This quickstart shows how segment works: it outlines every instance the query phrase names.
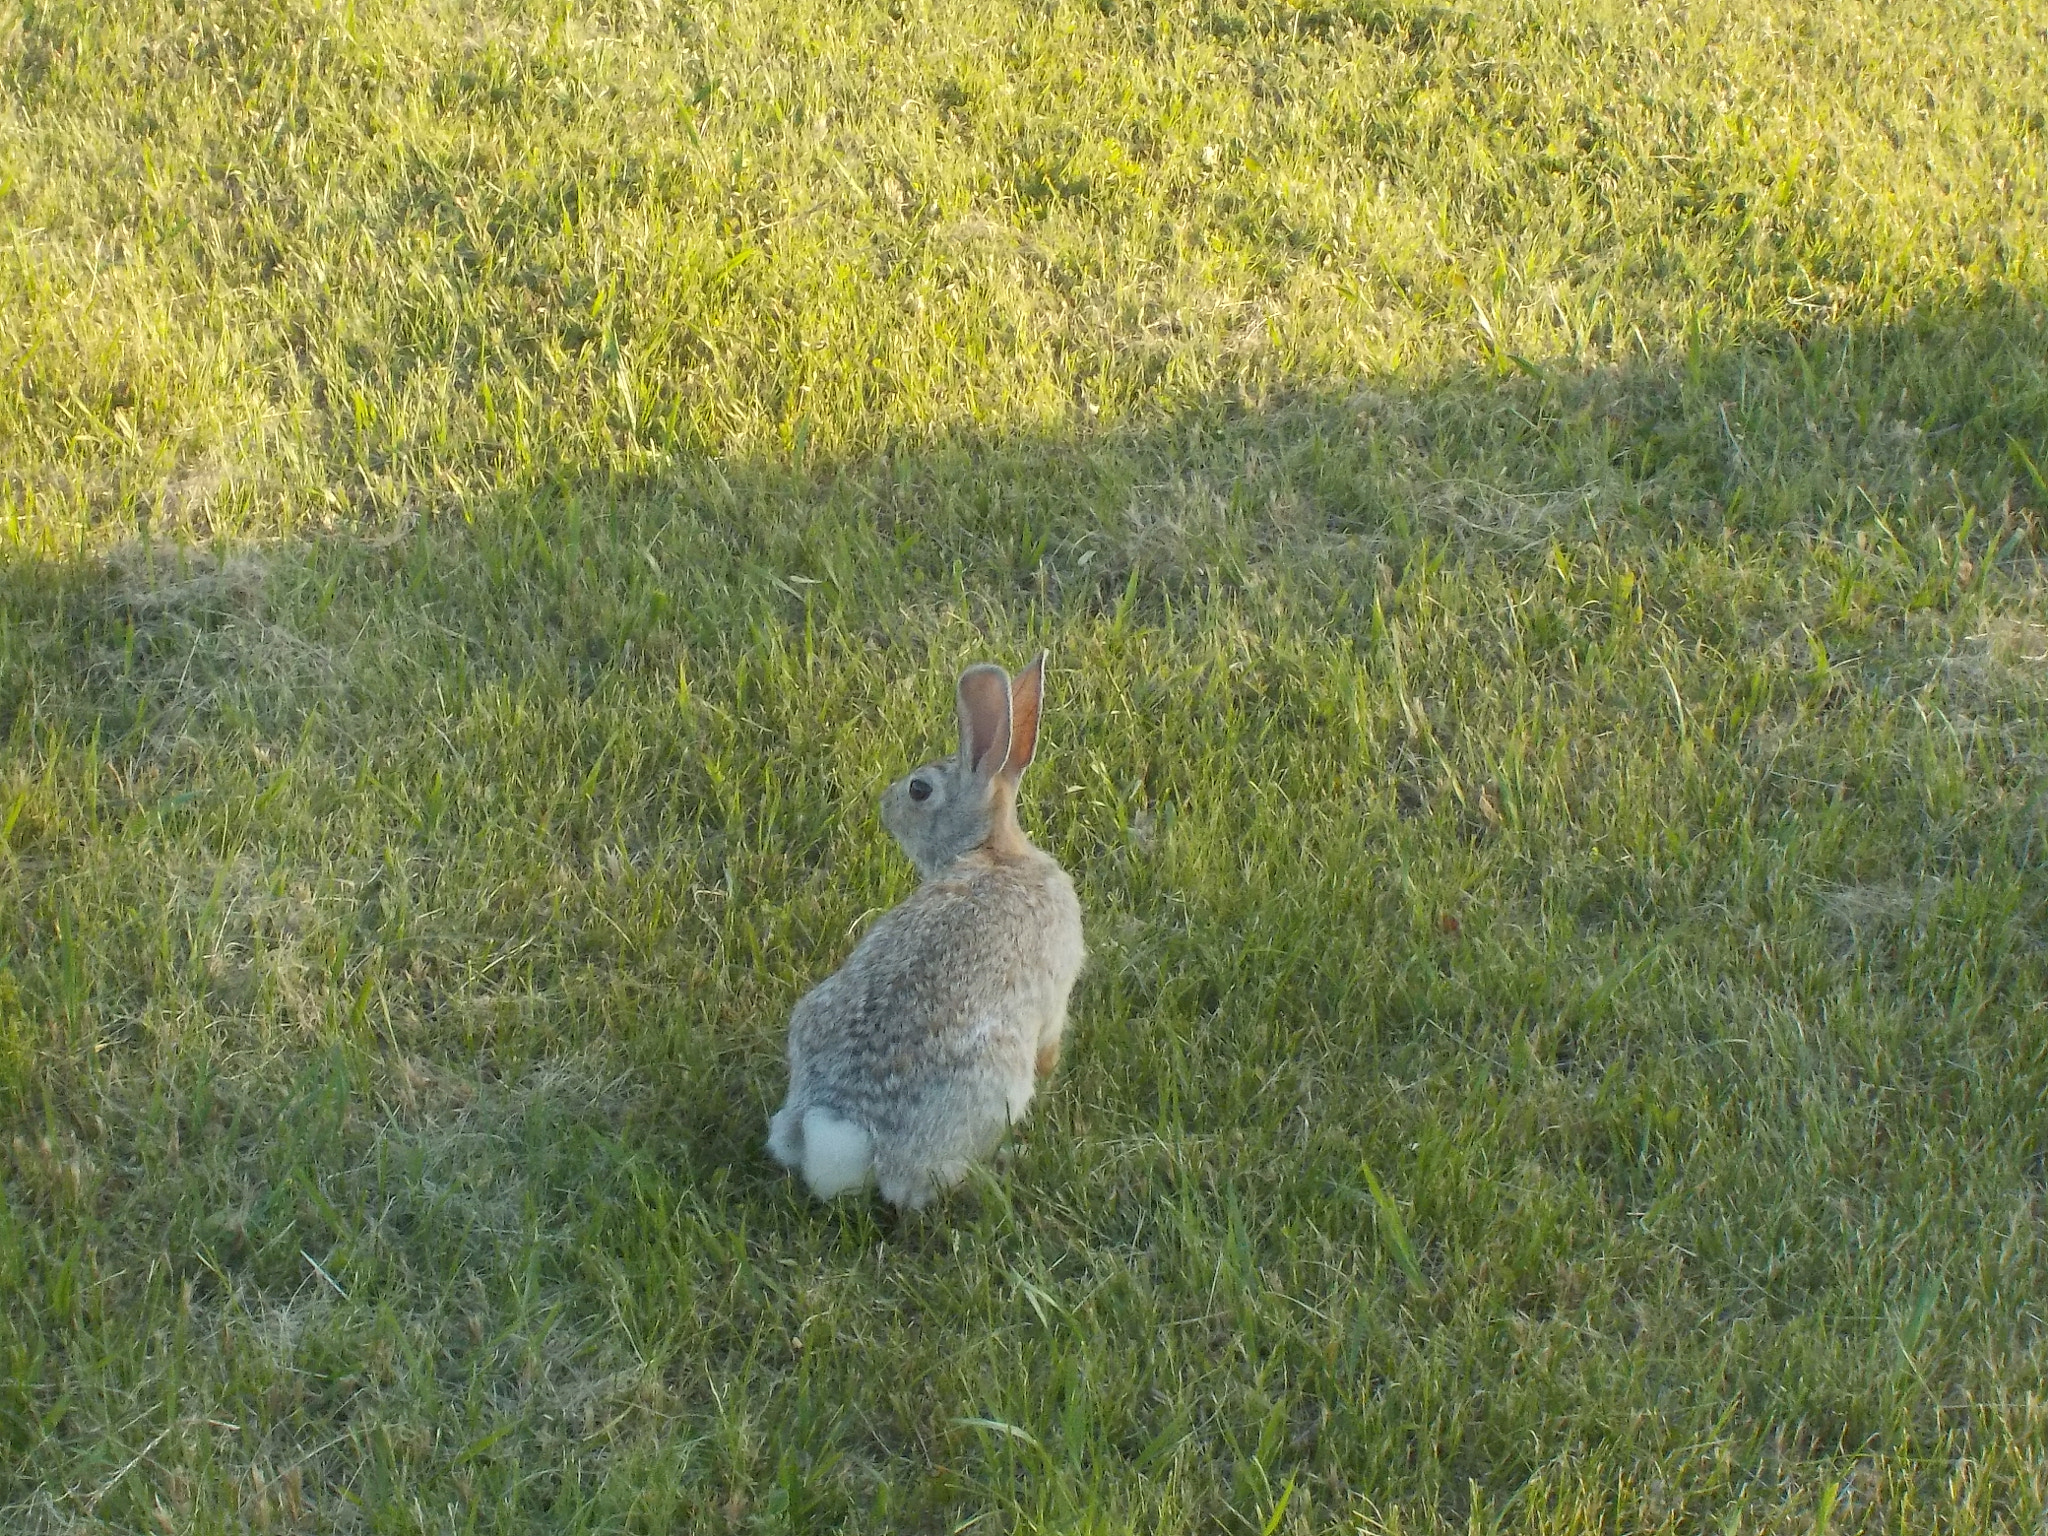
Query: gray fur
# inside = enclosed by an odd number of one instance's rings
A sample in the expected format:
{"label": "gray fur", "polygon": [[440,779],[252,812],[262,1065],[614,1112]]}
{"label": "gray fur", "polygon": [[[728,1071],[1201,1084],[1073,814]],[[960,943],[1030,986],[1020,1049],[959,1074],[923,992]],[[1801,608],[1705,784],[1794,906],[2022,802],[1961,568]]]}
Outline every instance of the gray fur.
{"label": "gray fur", "polygon": [[[1080,910],[1070,879],[1054,860],[1025,840],[1014,814],[1017,784],[1035,749],[1044,667],[1043,655],[1013,683],[988,664],[964,672],[958,690],[963,743],[955,756],[925,765],[888,788],[882,799],[883,820],[925,879],[917,892],[875,922],[842,967],[811,990],[794,1009],[789,1030],[790,1087],[786,1102],[771,1120],[769,1150],[791,1168],[804,1169],[804,1116],[818,1110],[867,1132],[873,1144],[873,1175],[885,1199],[903,1208],[920,1208],[987,1154],[1027,1109],[1040,1074],[1056,1062],[1070,994],[1084,958]],[[930,788],[922,802],[912,797],[912,783],[920,780]]]}

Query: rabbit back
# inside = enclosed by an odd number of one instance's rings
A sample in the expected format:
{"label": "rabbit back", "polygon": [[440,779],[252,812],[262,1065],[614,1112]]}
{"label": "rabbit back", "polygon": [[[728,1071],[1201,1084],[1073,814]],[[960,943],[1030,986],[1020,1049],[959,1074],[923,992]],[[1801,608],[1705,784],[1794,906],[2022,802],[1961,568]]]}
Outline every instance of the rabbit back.
{"label": "rabbit back", "polygon": [[792,1014],[789,1035],[791,1076],[788,1100],[771,1123],[770,1150],[825,1198],[872,1176],[890,1203],[915,1208],[961,1178],[1029,1108],[1041,1062],[1056,1054],[1070,994],[1084,959],[1079,905],[1068,877],[1051,858],[1033,848],[1020,858],[980,851],[967,855],[877,921],[842,967],[807,993]]}

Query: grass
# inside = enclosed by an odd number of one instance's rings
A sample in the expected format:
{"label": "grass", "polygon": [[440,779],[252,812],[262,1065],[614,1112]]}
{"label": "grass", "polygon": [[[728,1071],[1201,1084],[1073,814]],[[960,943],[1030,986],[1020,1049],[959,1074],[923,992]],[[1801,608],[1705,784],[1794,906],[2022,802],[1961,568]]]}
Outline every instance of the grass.
{"label": "grass", "polygon": [[[26,3],[0,19],[0,1513],[7,1530],[2033,1532],[2048,1515],[2048,577],[2048,37],[2033,6],[1234,3],[473,4]],[[1065,1063],[1000,1171],[923,1223],[807,1203],[760,1150],[789,1005],[911,881],[873,815],[879,785],[943,740],[952,670],[1045,643],[1055,670],[1025,819],[1078,876],[1093,947]]]}

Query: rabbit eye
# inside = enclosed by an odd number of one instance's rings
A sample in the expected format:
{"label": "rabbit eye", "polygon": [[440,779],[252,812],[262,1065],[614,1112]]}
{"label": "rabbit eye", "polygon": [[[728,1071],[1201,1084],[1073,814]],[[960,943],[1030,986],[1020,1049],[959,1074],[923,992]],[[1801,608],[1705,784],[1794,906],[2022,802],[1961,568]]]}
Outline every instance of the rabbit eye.
{"label": "rabbit eye", "polygon": [[929,781],[922,778],[913,778],[910,782],[908,788],[911,799],[916,802],[922,802],[929,798],[932,792],[932,786]]}

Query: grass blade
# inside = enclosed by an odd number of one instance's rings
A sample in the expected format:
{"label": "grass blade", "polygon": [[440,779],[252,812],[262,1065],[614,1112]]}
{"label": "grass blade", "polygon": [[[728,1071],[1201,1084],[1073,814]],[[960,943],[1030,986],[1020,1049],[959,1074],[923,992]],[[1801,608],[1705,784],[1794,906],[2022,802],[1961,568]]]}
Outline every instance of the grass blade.
{"label": "grass blade", "polygon": [[1388,1195],[1369,1162],[1361,1158],[1360,1168],[1373,1202],[1381,1232],[1393,1250],[1398,1264],[1411,1285],[1420,1290],[1428,1290],[1419,1262],[1418,1256],[1396,1202]]}

